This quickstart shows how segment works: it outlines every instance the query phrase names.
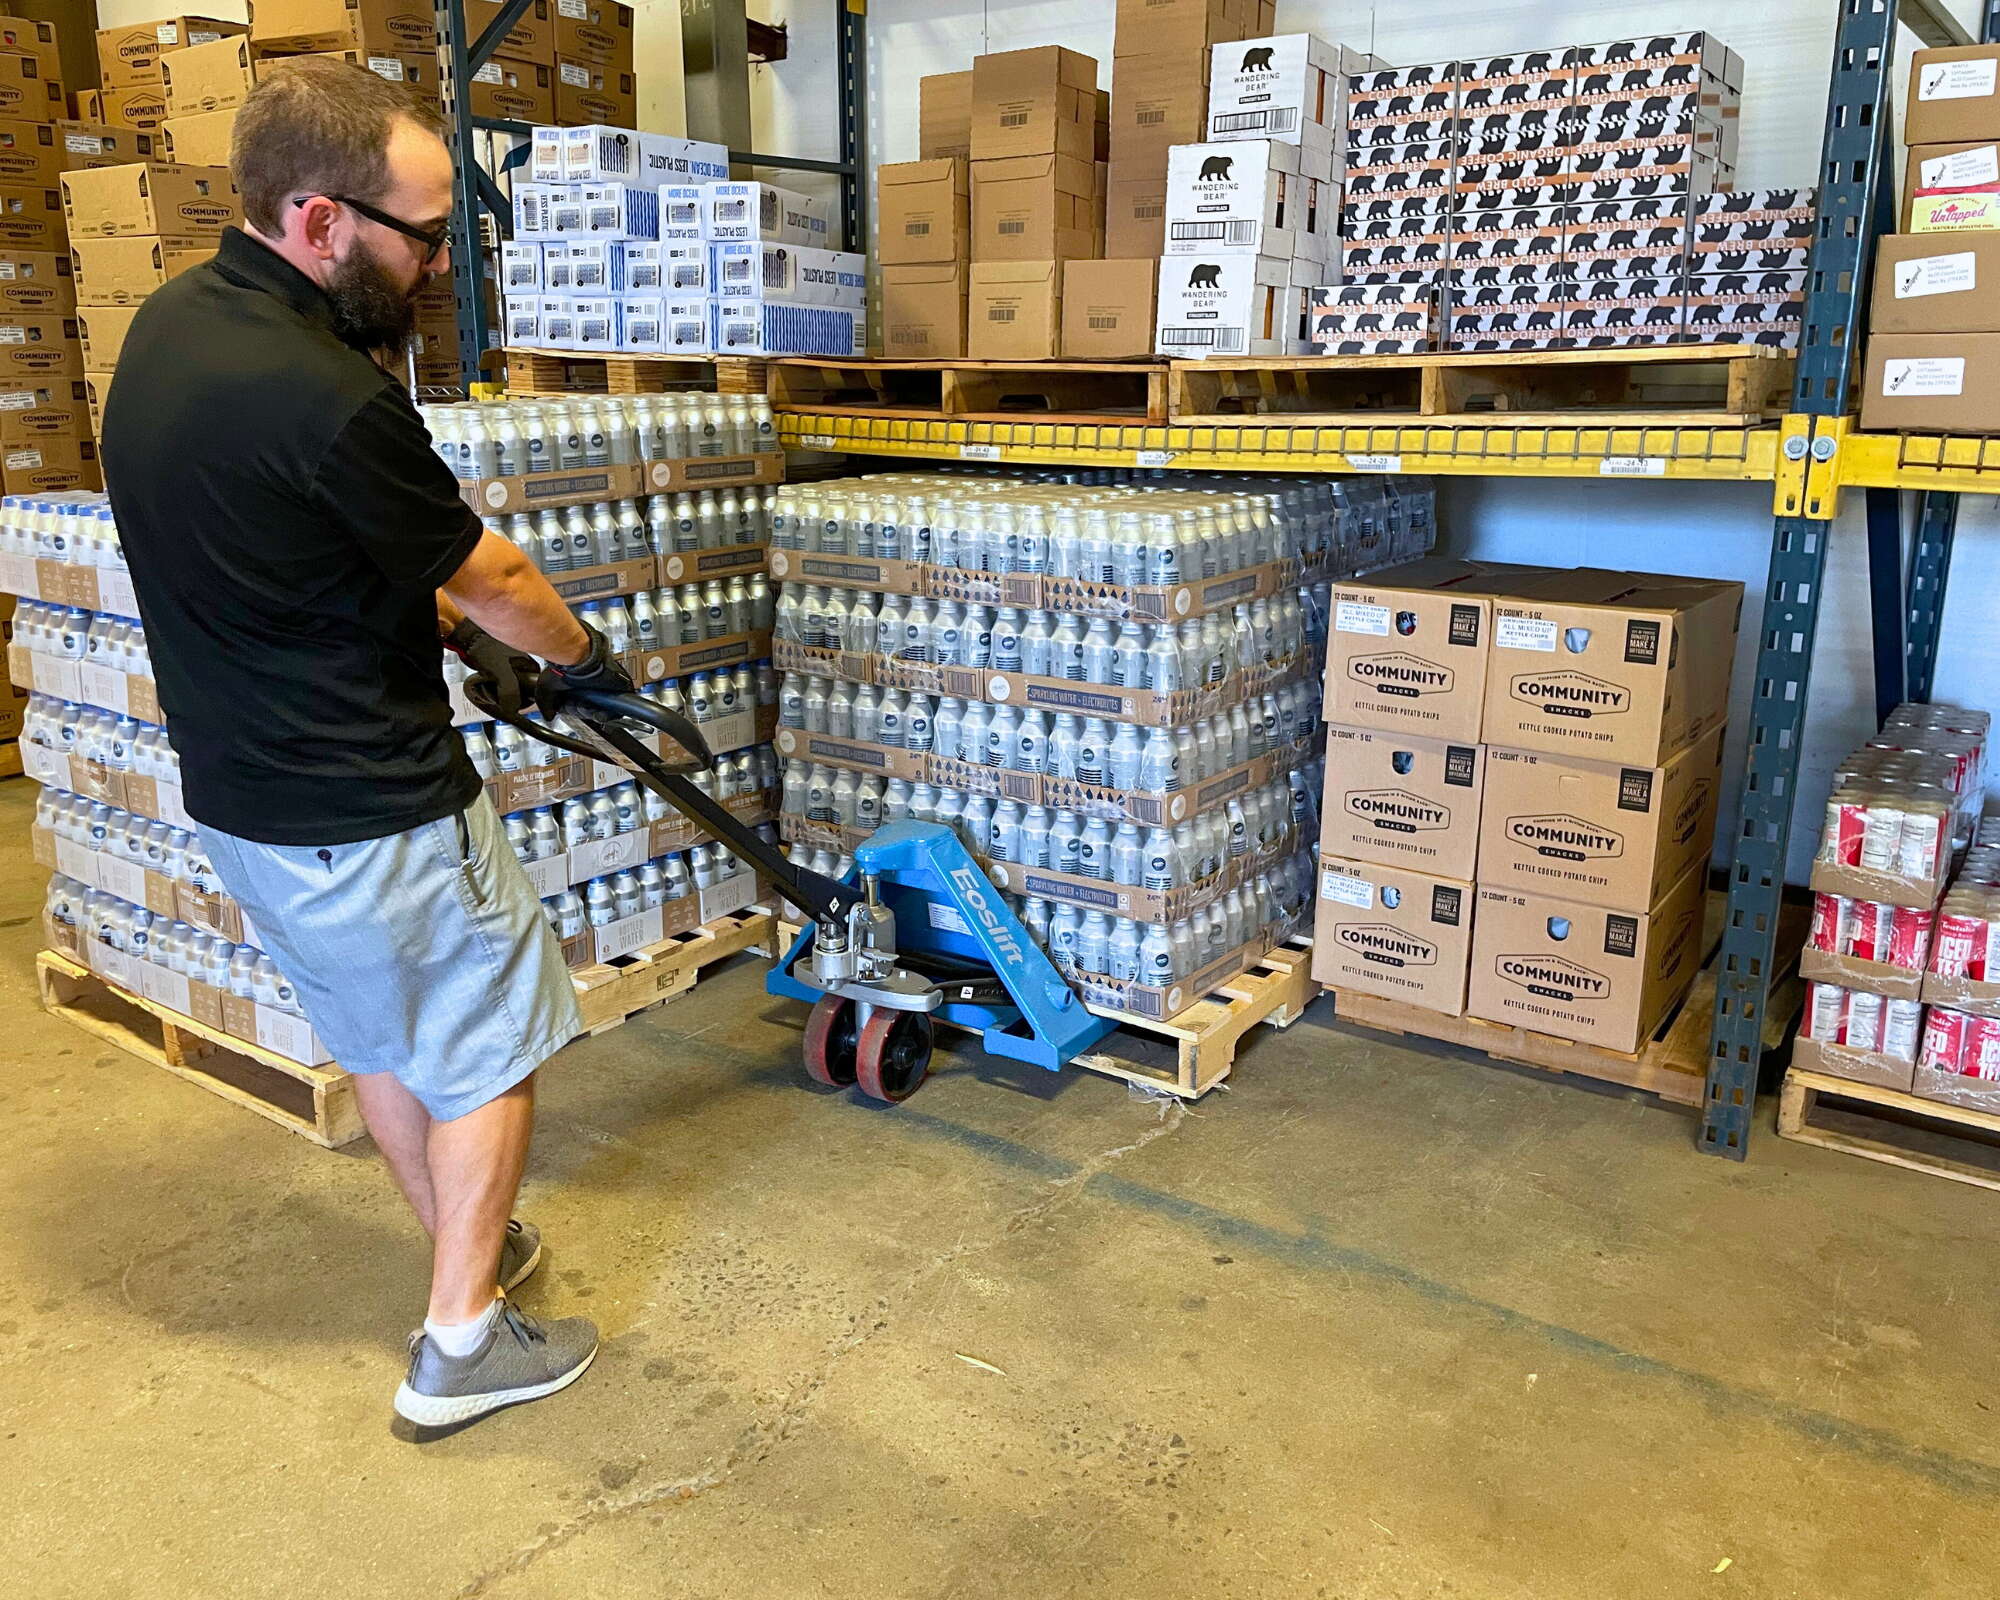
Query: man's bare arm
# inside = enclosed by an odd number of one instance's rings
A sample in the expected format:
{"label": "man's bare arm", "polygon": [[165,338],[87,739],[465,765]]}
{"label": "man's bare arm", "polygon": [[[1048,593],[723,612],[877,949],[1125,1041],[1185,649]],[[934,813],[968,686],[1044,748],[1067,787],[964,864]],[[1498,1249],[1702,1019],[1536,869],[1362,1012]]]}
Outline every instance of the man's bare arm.
{"label": "man's bare arm", "polygon": [[504,643],[557,665],[573,665],[589,655],[590,638],[546,580],[515,546],[489,530],[438,594],[440,635],[448,632],[464,616]]}

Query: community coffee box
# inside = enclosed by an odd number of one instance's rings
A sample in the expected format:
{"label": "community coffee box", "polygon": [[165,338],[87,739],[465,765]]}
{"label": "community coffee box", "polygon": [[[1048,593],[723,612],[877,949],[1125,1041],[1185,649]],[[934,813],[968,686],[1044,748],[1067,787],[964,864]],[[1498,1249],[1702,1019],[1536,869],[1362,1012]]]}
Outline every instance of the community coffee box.
{"label": "community coffee box", "polygon": [[1311,287],[1292,284],[1293,266],[1291,259],[1228,251],[1218,251],[1210,256],[1168,255],[1159,261],[1157,325],[1153,350],[1160,355],[1189,359],[1215,355],[1289,355],[1303,350],[1306,303]]}
{"label": "community coffee box", "polygon": [[1701,965],[1705,864],[1692,868],[1646,912],[1610,910],[1536,891],[1481,886],[1477,892],[1467,1012],[1487,1020],[1623,1052],[1635,1052],[1687,990]]}
{"label": "community coffee box", "polygon": [[196,166],[227,166],[230,158],[233,129],[238,109],[227,110],[167,119],[161,126],[161,158],[171,163]]}
{"label": "community coffee box", "polygon": [[1586,569],[1546,576],[1527,596],[1494,600],[1492,620],[1492,660],[1487,675],[1483,727],[1488,743],[1638,766],[1659,766],[1672,753],[1724,724],[1743,592],[1741,583]]}
{"label": "community coffee box", "polygon": [[259,64],[248,39],[238,35],[179,51],[162,58],[160,83],[167,117],[184,117],[240,107],[255,87],[259,77]]}
{"label": "community coffee box", "polygon": [[1387,569],[1366,579],[1334,586],[1324,698],[1328,722],[1464,744],[1480,743],[1494,595],[1514,592],[1531,581],[1552,576],[1552,570],[1433,557]]}
{"label": "community coffee box", "polygon": [[33,123],[0,120],[0,182],[56,184],[63,171],[122,164],[151,159],[155,152],[155,136],[138,130],[79,122]]}
{"label": "community coffee box", "polygon": [[256,0],[250,24],[250,37],[262,53],[289,54],[349,50],[396,52],[435,50],[437,41],[434,8],[417,0]]}
{"label": "community coffee box", "polygon": [[41,252],[58,251],[66,247],[67,232],[62,193],[56,186],[0,184],[0,247]]}
{"label": "community coffee box", "polygon": [[58,253],[0,249],[0,314],[69,315],[77,303],[71,258]]}
{"label": "community coffee box", "polygon": [[227,168],[178,166],[161,163],[139,163],[67,173],[62,178],[62,202],[72,238],[153,235],[178,239],[214,238],[226,227],[241,221],[240,200]]}
{"label": "community coffee box", "polygon": [[1620,909],[1643,909],[1655,903],[1692,866],[1710,857],[1720,797],[1723,730],[1719,728],[1660,767],[1630,767],[1494,746],[1489,753],[1477,877],[1483,887],[1534,888],[1586,903]]}
{"label": "community coffee box", "polygon": [[1359,991],[1454,1016],[1464,1013],[1473,940],[1474,886],[1400,868],[1321,855],[1314,918],[1313,978],[1335,990]]}
{"label": "community coffee box", "polygon": [[1487,747],[1337,725],[1329,727],[1320,850],[1329,856],[1411,869],[1450,879],[1472,880],[1478,862],[1481,813],[1488,773]]}
{"label": "community coffee box", "polygon": [[1878,239],[1873,293],[1870,303],[1870,323],[1873,334],[1941,333],[2000,333],[2000,232],[1970,232],[1946,237],[1935,235],[1889,235]]}
{"label": "community coffee box", "polygon": [[101,82],[108,87],[125,87],[159,83],[161,58],[164,53],[213,42],[227,36],[245,33],[247,24],[204,17],[176,17],[99,30],[96,36]]}

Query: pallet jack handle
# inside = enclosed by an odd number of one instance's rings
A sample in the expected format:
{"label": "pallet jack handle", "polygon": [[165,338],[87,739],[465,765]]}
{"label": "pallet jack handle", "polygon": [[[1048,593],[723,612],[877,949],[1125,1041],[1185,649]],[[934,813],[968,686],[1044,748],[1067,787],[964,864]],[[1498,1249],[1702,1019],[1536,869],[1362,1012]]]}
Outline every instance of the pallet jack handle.
{"label": "pallet jack handle", "polygon": [[[850,910],[863,899],[853,887],[796,865],[685,775],[714,768],[715,759],[697,723],[643,695],[562,685],[556,693],[555,715],[575,720],[601,743],[594,746],[561,732],[548,721],[532,721],[523,713],[506,713],[495,701],[490,680],[477,675],[466,683],[466,698],[482,716],[507,723],[534,739],[598,761],[610,758],[699,825],[815,921],[845,926]],[[629,732],[632,723],[663,733],[692,757],[688,762],[668,764]]]}

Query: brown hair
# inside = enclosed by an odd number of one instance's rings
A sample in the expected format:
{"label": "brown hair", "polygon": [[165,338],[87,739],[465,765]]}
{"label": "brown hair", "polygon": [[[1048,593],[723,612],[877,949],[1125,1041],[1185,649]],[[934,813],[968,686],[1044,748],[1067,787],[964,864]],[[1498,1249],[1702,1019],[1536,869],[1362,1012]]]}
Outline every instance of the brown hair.
{"label": "brown hair", "polygon": [[230,164],[249,225],[270,238],[283,233],[286,202],[297,194],[332,194],[373,201],[388,187],[386,149],[396,119],[405,118],[443,137],[442,113],[405,85],[389,82],[373,72],[346,62],[315,57],[262,62],[262,77],[236,116],[232,131]]}

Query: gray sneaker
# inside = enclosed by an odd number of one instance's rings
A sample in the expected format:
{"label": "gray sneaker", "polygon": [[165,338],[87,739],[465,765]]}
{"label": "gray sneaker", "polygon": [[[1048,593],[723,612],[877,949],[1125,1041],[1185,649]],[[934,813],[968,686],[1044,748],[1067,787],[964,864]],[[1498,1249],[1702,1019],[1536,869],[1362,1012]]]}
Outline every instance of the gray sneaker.
{"label": "gray sneaker", "polygon": [[510,1293],[538,1269],[542,1256],[542,1247],[538,1228],[517,1219],[510,1219],[503,1238],[499,1264],[499,1286],[503,1294]]}
{"label": "gray sneaker", "polygon": [[490,1412],[549,1396],[572,1384],[589,1367],[597,1349],[597,1329],[587,1318],[568,1318],[543,1325],[505,1301],[486,1339],[470,1356],[455,1359],[443,1355],[421,1331],[411,1335],[411,1369],[395,1395],[394,1409],[410,1422],[426,1427],[461,1425]]}

